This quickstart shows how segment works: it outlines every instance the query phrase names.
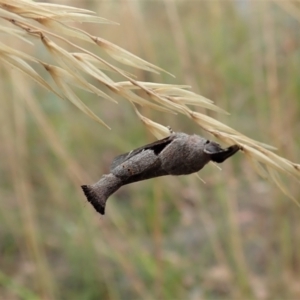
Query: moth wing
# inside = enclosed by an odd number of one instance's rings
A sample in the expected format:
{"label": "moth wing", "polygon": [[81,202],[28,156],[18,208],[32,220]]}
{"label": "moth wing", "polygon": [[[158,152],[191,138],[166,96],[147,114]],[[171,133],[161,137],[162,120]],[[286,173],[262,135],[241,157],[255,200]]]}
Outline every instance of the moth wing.
{"label": "moth wing", "polygon": [[129,159],[145,150],[149,150],[147,149],[153,150],[156,155],[157,155],[169,144],[174,140],[174,135],[170,135],[170,136],[165,138],[146,145],[133,150],[127,153],[119,155],[120,156],[115,157],[112,163],[111,162],[110,170],[112,170],[116,167]]}
{"label": "moth wing", "polygon": [[125,161],[126,161],[126,159],[129,153],[124,153],[126,154],[122,154],[115,157],[110,166],[110,171],[111,171],[116,167],[121,164]]}

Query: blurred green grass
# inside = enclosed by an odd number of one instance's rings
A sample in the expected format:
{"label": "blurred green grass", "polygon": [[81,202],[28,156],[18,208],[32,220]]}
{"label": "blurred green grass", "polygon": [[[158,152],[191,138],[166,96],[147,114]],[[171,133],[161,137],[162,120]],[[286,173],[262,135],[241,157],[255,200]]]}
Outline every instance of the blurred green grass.
{"label": "blurred green grass", "polygon": [[[165,177],[123,187],[108,202],[107,215],[101,218],[85,200],[79,184],[93,182],[107,171],[114,156],[153,140],[137,118],[128,102],[118,98],[118,105],[84,94],[80,94],[92,110],[113,128],[109,131],[88,118],[75,108],[41,89],[33,82],[16,72],[11,79],[5,69],[1,69],[0,154],[1,185],[0,190],[0,294],[3,299],[299,299],[300,240],[299,209],[275,187],[257,176],[249,163],[240,153],[222,166],[222,172],[210,165],[199,174],[206,181],[205,185],[193,176],[176,178]],[[300,15],[300,8],[295,2],[205,1],[104,1],[92,2],[76,1],[76,5],[95,10],[101,16],[117,22],[122,26],[81,25],[86,29],[117,44],[176,75],[176,79],[163,75],[155,75],[142,71],[128,70],[137,75],[139,80],[192,85],[194,91],[215,101],[217,105],[231,112],[230,116],[214,116],[251,137],[279,147],[278,153],[294,161],[299,161],[299,110],[300,89],[299,22],[295,16]],[[144,109],[142,114],[165,125],[171,125],[174,130],[206,135],[184,117],[157,113]],[[299,188],[296,183],[287,181],[287,185],[299,199]],[[290,10],[290,3],[294,8],[294,14]]]}

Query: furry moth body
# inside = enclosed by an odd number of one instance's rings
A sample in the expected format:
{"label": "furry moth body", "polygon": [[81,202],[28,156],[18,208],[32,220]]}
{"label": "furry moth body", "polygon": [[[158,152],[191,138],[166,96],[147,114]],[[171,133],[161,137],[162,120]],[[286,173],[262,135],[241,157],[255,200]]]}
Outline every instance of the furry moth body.
{"label": "furry moth body", "polygon": [[94,184],[81,186],[87,199],[100,214],[105,214],[105,208],[108,197],[124,185],[156,177],[168,175],[185,175],[197,172],[200,170],[210,161],[221,163],[236,153],[240,148],[236,145],[223,149],[218,143],[208,140],[197,135],[190,135],[183,133],[174,133],[172,132],[170,136],[116,157],[111,164],[110,173],[102,176],[99,181]]}

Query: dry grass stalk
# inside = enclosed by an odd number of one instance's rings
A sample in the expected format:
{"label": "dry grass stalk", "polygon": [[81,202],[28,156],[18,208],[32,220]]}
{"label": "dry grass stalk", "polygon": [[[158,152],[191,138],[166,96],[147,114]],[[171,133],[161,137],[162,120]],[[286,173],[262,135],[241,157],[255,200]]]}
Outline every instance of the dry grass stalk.
{"label": "dry grass stalk", "polygon": [[[159,139],[169,134],[168,128],[152,121],[140,114],[136,105],[148,107],[152,109],[167,112],[185,114],[202,128],[226,144],[237,143],[261,176],[269,178],[275,182],[286,195],[298,202],[285,188],[280,179],[279,173],[291,175],[300,181],[300,165],[283,158],[271,151],[273,147],[253,140],[224,124],[212,118],[190,109],[188,105],[195,105],[222,113],[227,113],[217,106],[210,100],[187,90],[188,86],[163,84],[137,81],[134,76],[108,62],[102,58],[70,41],[71,38],[90,42],[104,50],[115,60],[124,64],[147,71],[158,73],[164,70],[143,60],[127,51],[102,38],[93,36],[83,30],[70,26],[67,22],[92,22],[110,24],[114,23],[97,16],[92,11],[57,4],[39,3],[23,0],[4,1],[0,0],[0,16],[4,23],[0,27],[0,32],[11,35],[31,44],[30,36],[41,40],[46,49],[56,62],[56,67],[6,45],[0,42],[0,60],[18,69],[32,78],[46,89],[54,93],[63,99],[68,99],[83,112],[109,129],[109,127],[84,104],[77,96],[72,87],[75,86],[109,100],[114,101],[111,97],[86,80],[86,75],[92,76],[100,85],[108,87],[112,92],[125,98],[132,104],[137,115],[146,127]],[[32,64],[41,64],[51,76],[56,84],[56,88],[51,87],[33,68]],[[123,76],[126,81],[116,82],[109,77],[104,71],[111,71]],[[64,43],[77,52],[70,52],[56,43],[54,39]],[[135,91],[142,91],[151,101],[137,95]],[[17,28],[8,27],[9,23]]]}

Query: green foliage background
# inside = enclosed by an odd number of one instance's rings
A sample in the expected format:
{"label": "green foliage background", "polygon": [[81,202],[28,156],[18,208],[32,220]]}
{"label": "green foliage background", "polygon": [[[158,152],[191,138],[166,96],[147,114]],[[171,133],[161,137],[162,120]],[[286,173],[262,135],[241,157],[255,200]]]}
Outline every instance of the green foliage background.
{"label": "green foliage background", "polygon": [[[74,107],[42,89],[33,82],[16,71],[13,78],[9,78],[5,69],[1,68],[0,159],[0,299],[279,299],[300,299],[300,241],[299,209],[274,186],[258,177],[241,152],[221,166],[223,171],[209,165],[200,174],[206,185],[194,176],[159,178],[124,187],[109,199],[105,218],[98,215],[86,201],[79,184],[95,182],[104,173],[108,172],[109,165],[114,156],[154,140],[142,125],[125,99],[118,99],[119,105],[79,92],[80,97],[113,129],[108,130],[88,118]],[[291,160],[299,162],[300,96],[300,7],[297,2],[283,1],[150,1],[69,1],[64,3],[93,9],[102,17],[118,22],[121,26],[81,24],[83,28],[120,46],[174,74],[176,79],[164,74],[158,75],[128,68],[139,80],[192,85],[192,90],[215,101],[217,105],[231,112],[230,116],[210,114],[251,137],[278,147],[278,153]],[[185,117],[157,113],[145,108],[141,113],[157,122],[171,126],[174,130],[207,135]],[[299,200],[299,184],[287,181],[288,187]],[[27,51],[48,59],[38,46]]]}

